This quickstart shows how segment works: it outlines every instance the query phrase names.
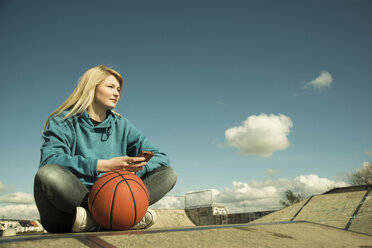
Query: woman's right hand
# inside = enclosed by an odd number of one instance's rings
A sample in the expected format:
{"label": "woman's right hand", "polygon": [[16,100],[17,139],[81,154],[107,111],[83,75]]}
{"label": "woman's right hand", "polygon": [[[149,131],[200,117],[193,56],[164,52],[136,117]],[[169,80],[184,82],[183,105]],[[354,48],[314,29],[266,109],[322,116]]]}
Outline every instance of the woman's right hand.
{"label": "woman's right hand", "polygon": [[115,157],[108,160],[99,160],[98,159],[97,168],[98,173],[107,172],[115,170],[123,170],[131,172],[136,172],[142,170],[143,168],[147,163],[144,157]]}

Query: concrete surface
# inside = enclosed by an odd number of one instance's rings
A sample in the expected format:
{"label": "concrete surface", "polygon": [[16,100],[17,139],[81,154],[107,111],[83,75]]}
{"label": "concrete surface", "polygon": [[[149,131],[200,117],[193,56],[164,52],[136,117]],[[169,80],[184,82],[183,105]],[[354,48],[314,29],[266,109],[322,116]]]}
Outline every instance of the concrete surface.
{"label": "concrete surface", "polygon": [[66,247],[70,248],[79,247],[101,248],[128,247],[154,248],[173,247],[217,247],[322,247],[347,247],[372,248],[372,198],[369,187],[364,190],[317,195],[263,217],[251,223],[245,224],[209,226],[196,226],[188,218],[184,210],[154,210],[158,215],[158,219],[155,225],[146,230],[86,233],[72,234],[54,234],[30,235],[0,238],[0,248],[27,247],[47,248],[52,247]]}
{"label": "concrete surface", "polygon": [[30,237],[5,238],[0,240],[0,248],[31,247],[45,248],[54,247],[91,247],[95,248],[102,247],[110,248],[115,247],[139,247],[144,248],[191,247],[195,248],[202,247],[224,247],[228,248],[233,247],[345,247],[372,248],[372,236],[362,234],[322,225],[305,222],[293,222],[287,223],[248,224],[240,225],[212,226],[208,226],[168,229],[155,229],[144,231],[130,231],[91,233],[69,234],[49,234]]}
{"label": "concrete surface", "polygon": [[201,229],[193,228],[181,231],[150,233],[142,235],[125,235],[117,236],[113,235],[101,236],[100,238],[117,247],[170,247],[228,247],[324,247],[372,247],[372,237],[362,235],[337,229],[310,223],[290,223],[286,224],[254,225],[243,225],[225,226],[221,228],[212,227],[212,228]]}

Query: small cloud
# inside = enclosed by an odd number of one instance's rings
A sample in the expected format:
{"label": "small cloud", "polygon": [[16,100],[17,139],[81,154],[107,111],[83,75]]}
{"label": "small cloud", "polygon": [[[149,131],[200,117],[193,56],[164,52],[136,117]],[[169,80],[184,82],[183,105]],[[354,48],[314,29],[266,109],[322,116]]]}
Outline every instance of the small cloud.
{"label": "small cloud", "polygon": [[320,91],[327,88],[330,88],[331,84],[333,81],[332,75],[330,73],[326,71],[322,71],[319,76],[315,79],[304,85],[304,88],[307,89],[315,89]]}
{"label": "small cloud", "polygon": [[13,219],[34,220],[38,219],[40,218],[38,210],[35,204],[16,204],[18,205],[11,204],[13,205],[0,206],[0,218]]}
{"label": "small cloud", "polygon": [[0,203],[8,203],[23,204],[27,204],[34,203],[34,197],[30,194],[22,192],[16,192],[4,196],[0,196]]}
{"label": "small cloud", "polygon": [[14,184],[4,185],[0,180],[0,192],[5,191],[14,191],[16,188]]}
{"label": "small cloud", "polygon": [[183,196],[165,196],[159,201],[152,205],[151,206],[152,209],[184,209],[185,207],[185,201]]}
{"label": "small cloud", "polygon": [[222,148],[228,146],[224,143],[222,143],[218,141],[217,140],[214,144],[218,147]]}
{"label": "small cloud", "polygon": [[218,105],[223,106],[227,106],[223,101],[219,100],[217,102]]}
{"label": "small cloud", "polygon": [[280,150],[284,150],[289,147],[290,144],[287,138],[293,125],[293,124],[290,118],[282,114],[276,115],[272,114],[268,115],[262,112],[259,116],[255,115],[249,116],[246,120],[242,122],[242,126],[233,127],[225,131],[225,136],[227,141],[227,145],[238,148],[239,153],[251,155],[255,155],[265,157],[271,157],[274,152]]}
{"label": "small cloud", "polygon": [[294,189],[298,191],[300,189],[305,195],[318,194],[322,193],[335,187],[344,187],[349,186],[349,184],[345,182],[336,182],[332,180],[325,178],[321,178],[317,175],[313,174],[309,174],[311,175],[302,175],[295,178],[293,183]]}
{"label": "small cloud", "polygon": [[350,180],[351,172],[339,172],[341,173],[337,173],[334,177],[334,180],[337,181],[343,181],[348,182]]}
{"label": "small cloud", "polygon": [[278,175],[282,173],[281,170],[276,170],[270,168],[266,169],[265,174],[266,175],[271,176]]}
{"label": "small cloud", "polygon": [[[36,206],[33,195],[23,192],[17,192],[1,196],[0,197],[0,218],[15,219],[40,219],[39,213]],[[5,190],[14,187],[14,185],[7,185]]]}
{"label": "small cloud", "polygon": [[372,155],[372,151],[365,151],[365,154],[368,155]]}

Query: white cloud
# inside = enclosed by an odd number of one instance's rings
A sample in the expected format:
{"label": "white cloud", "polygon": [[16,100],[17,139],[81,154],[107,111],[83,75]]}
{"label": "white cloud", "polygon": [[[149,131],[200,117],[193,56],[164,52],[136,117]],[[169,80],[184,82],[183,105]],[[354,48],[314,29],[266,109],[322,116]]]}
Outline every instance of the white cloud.
{"label": "white cloud", "polygon": [[292,189],[292,183],[289,179],[285,178],[281,178],[279,179],[274,179],[276,180],[269,179],[262,182],[253,181],[249,183],[253,188],[258,188],[270,186],[273,186],[277,188],[283,188]]}
{"label": "white cloud", "polygon": [[34,198],[33,195],[27,193],[21,192],[14,192],[16,193],[7,194],[9,195],[0,196],[0,203],[8,203],[25,204],[29,204],[34,202]]}
{"label": "white cloud", "polygon": [[0,180],[0,192],[3,191],[12,191],[16,189],[14,188],[16,188],[14,184],[12,184],[4,185]]}
{"label": "white cloud", "polygon": [[305,84],[303,88],[308,89],[312,88],[318,90],[322,90],[328,88],[330,88],[331,84],[333,81],[332,75],[328,72],[326,71],[322,71],[318,77],[310,82]]}
{"label": "white cloud", "polygon": [[278,175],[282,173],[280,170],[276,170],[270,168],[266,169],[265,174],[265,175],[272,176]]}
{"label": "white cloud", "polygon": [[223,101],[219,100],[218,99],[217,104],[221,106],[226,106],[226,105]]}
{"label": "white cloud", "polygon": [[215,200],[222,203],[242,201],[243,200],[257,201],[258,200],[270,198],[277,198],[279,195],[278,189],[272,185],[257,188],[253,187],[248,183],[233,181],[231,188],[227,188],[223,191],[218,193],[215,197]]}
{"label": "white cloud", "polygon": [[293,182],[293,190],[301,193],[301,192],[305,195],[319,194],[324,192],[332,188],[337,187],[344,187],[348,186],[348,184],[344,182],[336,182],[332,180],[325,178],[321,178],[317,175],[311,174],[309,175],[304,175],[296,177]]}
{"label": "white cloud", "polygon": [[152,209],[184,209],[185,205],[184,198],[183,196],[165,196],[159,201],[151,206]]}
{"label": "white cloud", "polygon": [[359,173],[363,171],[369,171],[369,168],[372,163],[372,162],[363,162],[363,165],[359,168],[356,169],[355,172]]}
{"label": "white cloud", "polygon": [[0,218],[13,219],[36,220],[35,219],[40,219],[39,214],[37,208],[35,204],[15,204],[17,205],[11,204],[13,205],[0,206]]}
{"label": "white cloud", "polygon": [[[213,188],[210,192],[206,191],[196,192],[191,196],[186,196],[187,205],[190,206],[207,205],[211,199],[211,193],[213,196],[213,203],[216,205],[226,206],[230,213],[271,210],[283,207],[279,203],[280,199],[285,199],[285,191],[289,189],[293,191],[296,194],[301,194],[307,197],[316,194],[321,194],[335,187],[344,187],[349,185],[347,183],[340,181],[334,181],[326,178],[322,178],[317,175],[302,175],[297,177],[292,180],[285,178],[274,180],[271,179],[263,181],[240,182],[236,181],[232,182],[232,186],[220,191]],[[163,202],[174,202],[176,200],[168,197]],[[182,208],[181,202],[182,198],[178,197],[177,199],[180,204],[175,208]],[[198,201],[194,201],[194,198],[198,198]]]}
{"label": "white cloud", "polygon": [[290,118],[282,114],[277,115],[271,114],[269,116],[262,112],[259,116],[255,115],[249,116],[246,120],[242,122],[242,126],[235,127],[225,130],[225,136],[227,141],[227,145],[239,148],[238,149],[239,153],[252,155],[256,155],[264,157],[271,157],[274,152],[279,150],[283,150],[289,147],[290,144],[287,138],[293,125],[293,124]]}
{"label": "white cloud", "polygon": [[[0,218],[13,219],[26,219],[24,220],[40,219],[39,215],[34,199],[33,195],[23,192],[15,192],[1,196],[0,197]],[[10,190],[16,187],[13,184],[5,186],[0,182],[0,189],[5,190]]]}

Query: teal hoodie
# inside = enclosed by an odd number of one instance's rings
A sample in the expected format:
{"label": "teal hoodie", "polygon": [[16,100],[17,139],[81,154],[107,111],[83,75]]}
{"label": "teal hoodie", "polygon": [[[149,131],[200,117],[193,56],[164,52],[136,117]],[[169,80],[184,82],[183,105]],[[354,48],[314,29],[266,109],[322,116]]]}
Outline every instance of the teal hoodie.
{"label": "teal hoodie", "polygon": [[142,151],[150,151],[154,152],[154,156],[141,171],[137,172],[137,176],[142,177],[159,166],[169,165],[168,157],[152,144],[149,141],[128,119],[118,116],[110,111],[107,112],[107,117],[103,122],[96,126],[93,125],[87,112],[83,112],[80,116],[74,116],[63,120],[63,118],[70,110],[66,110],[59,115],[51,118],[43,134],[44,143],[41,148],[41,155],[39,167],[49,164],[55,164],[63,166],[67,168],[79,178],[84,185],[90,188],[101,174],[97,172],[97,161],[102,159],[105,160],[115,157],[126,156],[132,157],[136,156]]}

